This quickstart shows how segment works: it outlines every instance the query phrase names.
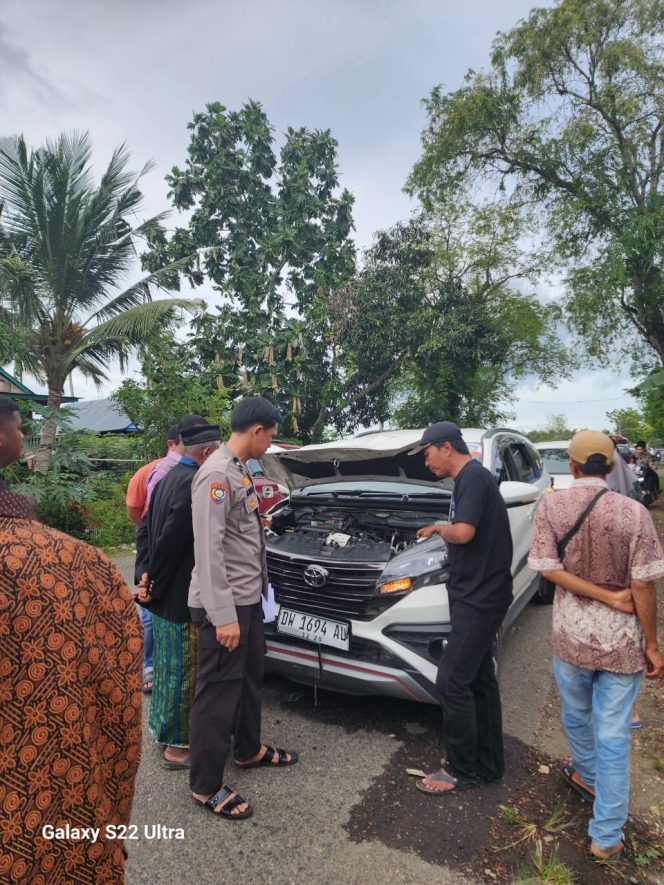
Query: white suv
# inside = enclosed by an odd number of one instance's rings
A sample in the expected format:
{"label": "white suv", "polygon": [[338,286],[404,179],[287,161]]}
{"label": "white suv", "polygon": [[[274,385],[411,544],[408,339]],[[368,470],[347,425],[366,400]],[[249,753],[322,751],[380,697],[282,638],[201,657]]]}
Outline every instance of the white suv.
{"label": "white suv", "polygon": [[[398,430],[372,433],[327,444],[314,445],[266,455],[263,462],[267,475],[291,488],[290,500],[272,510],[273,526],[267,541],[268,574],[275,593],[276,621],[266,625],[267,667],[296,681],[354,694],[381,694],[437,704],[434,686],[440,653],[450,628],[447,592],[447,548],[438,535],[419,542],[415,532],[425,524],[448,520],[452,483],[438,480],[425,468],[423,455],[406,455],[421,437],[422,430]],[[510,624],[538,589],[538,576],[527,567],[535,507],[550,483],[536,448],[521,434],[506,428],[486,430],[464,429],[462,433],[470,451],[495,477],[508,508],[514,550],[513,561],[514,601],[504,623]]]}

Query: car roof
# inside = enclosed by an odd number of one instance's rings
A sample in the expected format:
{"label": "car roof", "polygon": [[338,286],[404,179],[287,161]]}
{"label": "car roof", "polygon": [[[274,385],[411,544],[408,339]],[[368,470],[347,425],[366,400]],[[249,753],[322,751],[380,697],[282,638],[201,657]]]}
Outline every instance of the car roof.
{"label": "car roof", "polygon": [[566,450],[569,446],[570,440],[565,441],[543,441],[534,443],[534,446],[538,449],[557,449]]}

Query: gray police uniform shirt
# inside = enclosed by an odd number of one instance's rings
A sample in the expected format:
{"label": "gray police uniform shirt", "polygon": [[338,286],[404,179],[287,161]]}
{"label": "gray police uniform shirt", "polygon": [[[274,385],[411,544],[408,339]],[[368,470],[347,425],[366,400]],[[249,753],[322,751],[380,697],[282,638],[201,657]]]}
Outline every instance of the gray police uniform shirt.
{"label": "gray police uniform shirt", "polygon": [[252,482],[251,473],[244,463],[224,444],[208,458],[196,473],[192,486],[192,513],[195,561],[189,591],[188,603],[191,608],[203,608],[213,626],[221,626],[237,620],[235,607],[258,603],[267,586],[267,574],[264,531],[259,517],[258,496]]}

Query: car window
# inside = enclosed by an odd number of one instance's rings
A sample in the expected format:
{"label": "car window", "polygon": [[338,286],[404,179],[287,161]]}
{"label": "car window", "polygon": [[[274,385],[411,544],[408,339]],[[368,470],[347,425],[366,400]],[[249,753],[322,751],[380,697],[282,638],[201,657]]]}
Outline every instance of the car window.
{"label": "car window", "polygon": [[249,459],[247,462],[247,466],[248,466],[253,476],[263,477],[265,474],[260,461],[256,459]]}
{"label": "car window", "polygon": [[508,471],[505,461],[505,456],[509,443],[505,440],[499,440],[494,450],[492,462],[491,471],[498,483],[500,483],[509,479]]}
{"label": "car window", "polygon": [[539,451],[548,472],[552,474],[570,474],[569,459],[568,452],[564,449],[540,449]]}
{"label": "car window", "polygon": [[527,447],[524,443],[512,441],[508,447],[511,479],[527,483],[533,483],[540,477],[542,472],[539,460],[537,464],[531,458]]}
{"label": "car window", "polygon": [[530,443],[526,443],[525,447],[528,454],[529,458],[535,469],[535,480],[539,479],[543,474],[543,460],[538,450]]}

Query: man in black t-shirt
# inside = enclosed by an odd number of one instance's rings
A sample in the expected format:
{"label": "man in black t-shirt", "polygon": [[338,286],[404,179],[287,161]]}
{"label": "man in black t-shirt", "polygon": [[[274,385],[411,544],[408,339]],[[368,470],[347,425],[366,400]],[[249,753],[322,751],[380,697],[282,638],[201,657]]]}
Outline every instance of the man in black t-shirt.
{"label": "man in black t-shirt", "polygon": [[451,631],[441,656],[436,683],[443,713],[443,739],[447,755],[445,766],[431,773],[417,784],[418,789],[432,795],[442,795],[477,785],[481,780],[492,781],[502,778],[504,768],[501,706],[494,659],[496,635],[512,600],[512,543],[506,507],[493,475],[471,456],[457,425],[446,420],[430,426],[411,455],[424,450],[425,466],[439,478],[452,477],[455,481],[449,523],[426,526],[417,533],[425,539],[437,532],[449,547],[449,577],[447,583],[451,622]]}

